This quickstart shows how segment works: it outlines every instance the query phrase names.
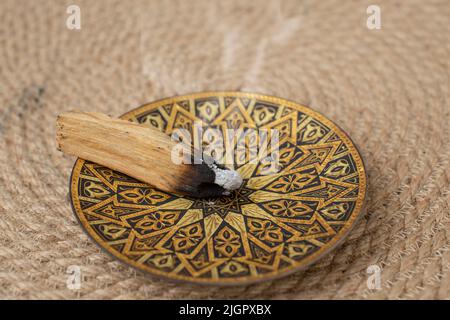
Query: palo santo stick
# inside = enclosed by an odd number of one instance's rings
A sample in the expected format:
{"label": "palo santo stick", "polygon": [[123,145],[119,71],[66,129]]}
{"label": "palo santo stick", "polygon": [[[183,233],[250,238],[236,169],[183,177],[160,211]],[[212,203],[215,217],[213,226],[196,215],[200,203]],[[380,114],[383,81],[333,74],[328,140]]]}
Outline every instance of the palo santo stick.
{"label": "palo santo stick", "polygon": [[214,163],[205,160],[200,164],[174,164],[171,154],[174,147],[181,145],[171,140],[169,136],[157,130],[135,123],[118,119],[113,119],[106,115],[99,113],[68,112],[57,117],[57,142],[59,150],[99,164],[124,173],[164,191],[179,193],[196,197],[206,197],[227,194],[241,185],[242,179],[236,171],[228,170]]}

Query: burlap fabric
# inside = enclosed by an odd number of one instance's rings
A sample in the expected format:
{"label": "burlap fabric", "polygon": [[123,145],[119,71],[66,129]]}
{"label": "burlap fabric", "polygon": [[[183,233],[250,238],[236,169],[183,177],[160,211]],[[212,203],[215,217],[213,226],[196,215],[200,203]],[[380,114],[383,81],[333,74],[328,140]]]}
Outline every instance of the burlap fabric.
{"label": "burlap fabric", "polygon": [[[366,9],[373,1],[121,1],[74,1],[81,7],[81,30],[66,29],[66,7],[74,2],[1,0],[0,8],[0,298],[92,298],[96,299],[269,298],[295,299],[310,298],[450,298],[449,138],[450,6],[449,1],[376,1],[381,8],[381,30],[368,30]],[[100,111],[117,116],[146,102],[173,95],[210,90],[240,90],[276,95],[306,104],[321,112],[344,128],[359,146],[365,161],[369,177],[367,212],[341,247],[307,270],[276,281],[241,287],[205,287],[167,282],[144,275],[110,257],[86,236],[73,215],[68,199],[68,181],[74,159],[57,152],[55,146],[55,118],[58,113],[72,109]],[[67,270],[70,265],[80,265],[83,278],[81,289],[72,291],[66,287]],[[369,289],[367,268],[373,265],[381,267],[381,289]]]}

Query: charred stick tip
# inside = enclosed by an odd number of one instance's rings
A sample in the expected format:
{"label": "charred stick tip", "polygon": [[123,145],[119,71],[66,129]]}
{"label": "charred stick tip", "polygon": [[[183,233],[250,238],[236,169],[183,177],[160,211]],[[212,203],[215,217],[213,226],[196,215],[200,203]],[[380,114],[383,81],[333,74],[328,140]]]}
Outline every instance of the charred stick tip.
{"label": "charred stick tip", "polygon": [[194,171],[190,177],[190,182],[183,186],[180,191],[194,197],[214,197],[226,195],[229,195],[231,191],[238,189],[242,184],[243,180],[238,171],[230,170],[212,160],[213,159],[205,155],[204,158],[200,160],[200,164],[195,164],[191,167]]}

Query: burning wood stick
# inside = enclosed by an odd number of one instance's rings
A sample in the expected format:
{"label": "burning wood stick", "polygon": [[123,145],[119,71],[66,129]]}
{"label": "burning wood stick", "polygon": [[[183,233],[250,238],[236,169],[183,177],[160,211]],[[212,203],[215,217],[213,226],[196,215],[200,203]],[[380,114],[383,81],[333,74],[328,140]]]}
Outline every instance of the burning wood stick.
{"label": "burning wood stick", "polygon": [[196,197],[208,197],[224,195],[235,189],[239,188],[242,183],[242,177],[235,171],[229,170],[213,162],[210,157],[203,155],[202,159],[200,164],[177,164],[172,161],[172,151],[181,144],[171,140],[169,136],[157,130],[135,123],[118,119],[113,119],[104,114],[87,112],[70,112],[59,115],[57,121],[57,144],[60,151],[85,159],[124,173],[164,191],[178,193]]}

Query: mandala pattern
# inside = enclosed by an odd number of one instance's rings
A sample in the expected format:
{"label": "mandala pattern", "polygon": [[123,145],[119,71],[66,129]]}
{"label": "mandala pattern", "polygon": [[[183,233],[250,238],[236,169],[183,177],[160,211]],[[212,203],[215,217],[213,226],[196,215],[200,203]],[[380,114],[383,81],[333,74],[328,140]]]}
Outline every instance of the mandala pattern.
{"label": "mandala pattern", "polygon": [[173,279],[216,284],[245,283],[274,278],[305,267],[335,246],[347,233],[361,212],[366,190],[365,170],[360,155],[346,134],[326,118],[306,107],[278,98],[246,93],[219,92],[196,94],[168,99],[145,105],[126,114],[122,118],[148,125],[169,134],[176,128],[183,128],[192,132],[194,122],[201,124],[205,138],[212,145],[223,145],[223,140],[210,129],[219,129],[225,134],[225,129],[277,129],[280,134],[280,149],[277,169],[273,171],[269,163],[262,161],[255,164],[235,159],[235,168],[244,177],[244,184],[239,190],[227,197],[206,199],[196,199],[163,192],[120,173],[93,163],[78,159],[74,167],[71,182],[71,195],[74,211],[89,235],[105,249],[123,261],[142,270]]}

